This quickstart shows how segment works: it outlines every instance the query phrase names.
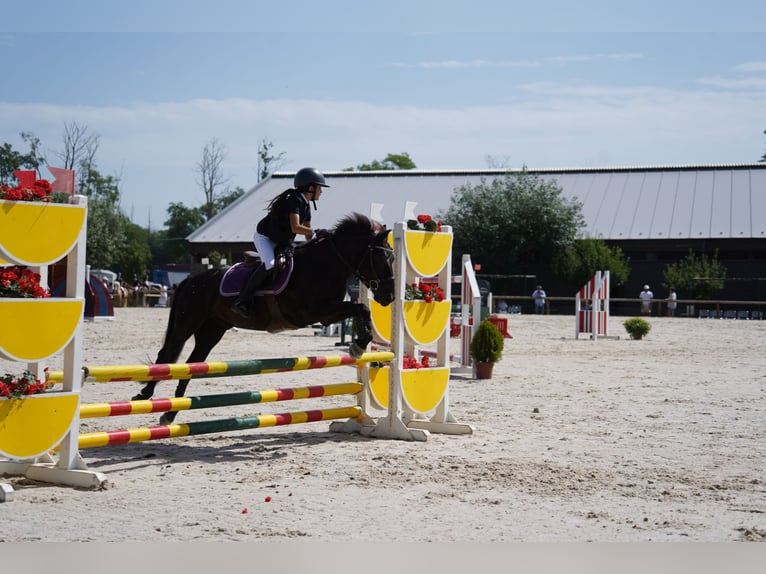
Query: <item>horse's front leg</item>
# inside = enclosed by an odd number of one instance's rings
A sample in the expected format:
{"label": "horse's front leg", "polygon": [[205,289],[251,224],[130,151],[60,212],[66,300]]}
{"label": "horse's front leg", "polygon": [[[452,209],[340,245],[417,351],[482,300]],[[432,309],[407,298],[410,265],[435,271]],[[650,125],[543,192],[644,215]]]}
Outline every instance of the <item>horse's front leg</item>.
{"label": "horse's front leg", "polygon": [[368,307],[360,303],[353,306],[352,317],[356,337],[349,346],[349,352],[352,357],[357,358],[361,357],[365,352],[367,347],[373,338],[372,329],[372,324],[371,315]]}

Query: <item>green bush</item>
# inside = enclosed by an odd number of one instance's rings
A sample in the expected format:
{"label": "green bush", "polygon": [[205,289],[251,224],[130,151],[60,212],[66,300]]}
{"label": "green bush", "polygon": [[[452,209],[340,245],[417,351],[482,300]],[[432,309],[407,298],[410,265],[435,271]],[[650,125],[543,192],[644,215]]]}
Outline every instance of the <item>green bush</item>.
{"label": "green bush", "polygon": [[625,320],[623,324],[631,339],[634,339],[638,340],[643,338],[651,329],[651,324],[642,318],[638,317],[636,317]]}
{"label": "green bush", "polygon": [[485,319],[480,324],[475,335],[470,344],[470,352],[471,356],[475,361],[493,363],[499,361],[502,356],[504,345],[504,339],[502,334],[496,325],[487,319]]}

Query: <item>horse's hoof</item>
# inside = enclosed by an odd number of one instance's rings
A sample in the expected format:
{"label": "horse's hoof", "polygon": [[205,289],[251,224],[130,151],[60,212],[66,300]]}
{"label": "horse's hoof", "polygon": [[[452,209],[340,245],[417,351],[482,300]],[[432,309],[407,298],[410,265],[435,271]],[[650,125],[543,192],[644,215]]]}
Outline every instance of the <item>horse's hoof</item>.
{"label": "horse's hoof", "polygon": [[354,358],[359,358],[365,353],[365,349],[361,347],[356,343],[352,342],[349,347],[349,354]]}

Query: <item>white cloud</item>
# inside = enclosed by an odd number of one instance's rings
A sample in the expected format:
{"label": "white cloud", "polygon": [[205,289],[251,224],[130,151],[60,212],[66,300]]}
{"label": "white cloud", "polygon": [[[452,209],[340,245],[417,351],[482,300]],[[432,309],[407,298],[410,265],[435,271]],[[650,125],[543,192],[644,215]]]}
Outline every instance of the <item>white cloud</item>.
{"label": "white cloud", "polygon": [[412,63],[396,62],[392,64],[394,67],[403,68],[430,69],[454,69],[477,68],[537,68],[545,64],[561,65],[570,63],[589,62],[597,60],[626,61],[644,58],[641,53],[633,52],[629,53],[591,54],[557,56],[545,58],[540,61],[534,60],[487,60],[483,59],[428,61]]}
{"label": "white cloud", "polygon": [[736,66],[734,69],[739,72],[766,72],[766,62],[748,62]]}
{"label": "white cloud", "polygon": [[708,86],[727,89],[760,90],[766,90],[766,77],[731,78],[727,78],[719,76],[710,76],[697,79],[697,83]]}
{"label": "white cloud", "polygon": [[531,168],[665,164],[740,163],[756,161],[762,153],[762,126],[766,125],[766,113],[762,93],[710,91],[689,92],[641,87],[634,89],[548,83],[525,86],[526,99],[502,105],[457,107],[378,105],[355,101],[278,100],[198,100],[114,107],[62,106],[0,103],[0,120],[6,140],[22,152],[27,148],[17,136],[20,131],[32,131],[48,149],[60,146],[64,122],[77,122],[102,136],[97,165],[103,173],[123,176],[123,207],[140,225],[147,225],[150,214],[153,228],[161,227],[170,201],[199,206],[204,200],[193,171],[204,146],[213,136],[229,150],[223,168],[231,183],[249,190],[257,181],[257,148],[262,138],[274,142],[274,151],[285,151],[287,162],[281,169],[290,171],[310,164],[328,172],[383,158],[388,153],[408,152],[420,169],[478,169],[487,167],[485,156],[508,157],[510,168],[525,165]]}
{"label": "white cloud", "polygon": [[541,64],[537,62],[524,60],[512,61],[495,61],[480,59],[472,60],[457,60],[429,61],[413,63],[405,63],[397,62],[393,64],[394,67],[405,68],[430,69],[454,69],[477,68],[526,68],[537,67]]}

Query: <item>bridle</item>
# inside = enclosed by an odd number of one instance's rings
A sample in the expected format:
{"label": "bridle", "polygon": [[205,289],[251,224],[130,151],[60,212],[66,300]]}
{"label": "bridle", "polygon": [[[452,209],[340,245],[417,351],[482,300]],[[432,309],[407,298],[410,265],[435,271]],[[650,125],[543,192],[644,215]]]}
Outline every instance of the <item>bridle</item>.
{"label": "bridle", "polygon": [[[379,277],[375,271],[375,267],[373,264],[373,255],[376,250],[380,250],[386,253],[387,258],[392,262],[394,257],[392,248],[368,243],[366,251],[355,268],[349,264],[343,254],[339,251],[332,238],[328,238],[329,243],[331,244],[335,253],[348,270],[361,282],[368,288],[374,292],[379,288],[382,281],[394,280],[393,265],[391,265],[392,273],[386,277]],[[362,266],[369,258],[369,270],[373,273],[374,277],[366,277],[361,271]]]}

